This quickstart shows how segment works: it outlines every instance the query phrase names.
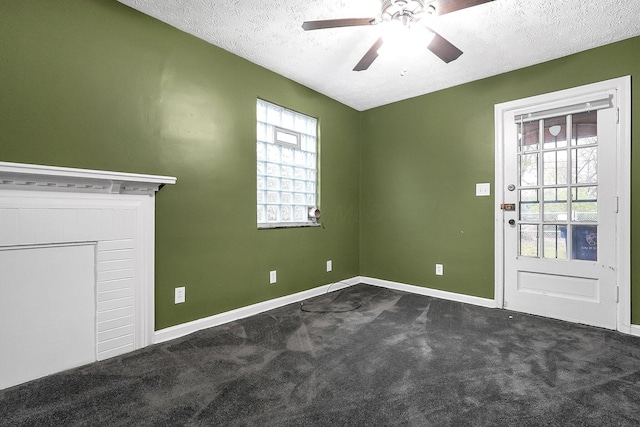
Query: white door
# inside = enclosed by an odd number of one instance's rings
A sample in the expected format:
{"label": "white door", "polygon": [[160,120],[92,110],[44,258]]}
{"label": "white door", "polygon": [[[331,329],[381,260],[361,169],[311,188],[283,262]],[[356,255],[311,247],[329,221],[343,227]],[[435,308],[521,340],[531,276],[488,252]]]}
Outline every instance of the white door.
{"label": "white door", "polygon": [[618,206],[617,179],[618,109],[617,90],[591,93],[585,88],[585,93],[571,98],[522,106],[503,111],[502,123],[503,163],[502,201],[502,227],[504,267],[503,308],[611,329],[617,329],[618,310],[617,257],[617,218]]}

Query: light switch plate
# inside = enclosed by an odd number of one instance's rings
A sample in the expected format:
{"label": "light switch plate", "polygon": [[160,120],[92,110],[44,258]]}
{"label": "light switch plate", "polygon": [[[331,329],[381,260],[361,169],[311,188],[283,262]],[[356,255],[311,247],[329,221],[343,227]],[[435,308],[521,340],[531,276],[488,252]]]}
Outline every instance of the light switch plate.
{"label": "light switch plate", "polygon": [[270,284],[275,284],[277,280],[276,270],[272,270],[274,271],[270,271]]}
{"label": "light switch plate", "polygon": [[327,272],[331,272],[332,270],[332,260],[328,260],[326,263],[326,270]]}
{"label": "light switch plate", "polygon": [[490,183],[477,183],[476,186],[476,196],[490,196]]}
{"label": "light switch plate", "polygon": [[435,273],[437,275],[443,275],[443,264],[436,264],[436,268]]}
{"label": "light switch plate", "polygon": [[178,287],[176,288],[175,289],[175,304],[184,303],[186,299],[186,294],[185,287]]}

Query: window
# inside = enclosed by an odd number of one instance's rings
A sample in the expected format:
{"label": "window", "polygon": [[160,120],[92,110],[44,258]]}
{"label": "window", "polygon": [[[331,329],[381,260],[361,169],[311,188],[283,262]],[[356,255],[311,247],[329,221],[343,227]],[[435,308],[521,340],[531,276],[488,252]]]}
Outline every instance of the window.
{"label": "window", "polygon": [[309,213],[314,211],[317,201],[317,119],[284,108],[258,99],[257,104],[257,224],[259,228],[268,228],[316,225],[316,216]]}

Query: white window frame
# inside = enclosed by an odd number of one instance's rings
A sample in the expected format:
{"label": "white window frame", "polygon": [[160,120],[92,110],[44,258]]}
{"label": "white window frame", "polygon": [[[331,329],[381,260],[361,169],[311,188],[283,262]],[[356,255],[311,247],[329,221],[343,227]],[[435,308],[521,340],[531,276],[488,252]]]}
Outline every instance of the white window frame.
{"label": "white window frame", "polygon": [[257,129],[256,142],[257,160],[256,164],[257,190],[257,208],[256,225],[260,229],[318,226],[318,209],[319,168],[318,119],[258,98],[256,104],[256,123]]}

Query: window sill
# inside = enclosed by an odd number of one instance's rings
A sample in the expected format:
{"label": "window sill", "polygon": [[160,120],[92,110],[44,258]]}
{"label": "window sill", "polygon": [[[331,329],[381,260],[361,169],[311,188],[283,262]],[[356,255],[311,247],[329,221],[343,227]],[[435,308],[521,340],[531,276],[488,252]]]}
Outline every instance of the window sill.
{"label": "window sill", "polygon": [[262,223],[257,225],[258,229],[268,229],[289,228],[293,228],[314,227],[318,227],[321,225],[316,222],[299,222],[297,223]]}

